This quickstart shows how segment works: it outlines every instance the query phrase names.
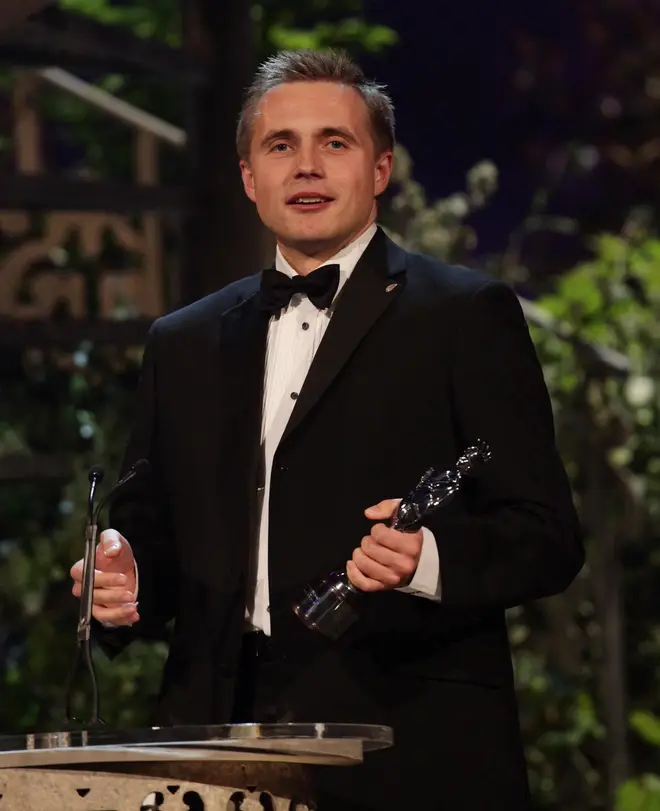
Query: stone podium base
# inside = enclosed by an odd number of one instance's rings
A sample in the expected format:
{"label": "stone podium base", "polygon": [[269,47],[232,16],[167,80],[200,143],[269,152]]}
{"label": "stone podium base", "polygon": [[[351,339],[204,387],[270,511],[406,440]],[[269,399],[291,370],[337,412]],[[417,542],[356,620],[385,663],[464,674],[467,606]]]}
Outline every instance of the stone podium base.
{"label": "stone podium base", "polygon": [[390,747],[394,741],[391,727],[357,724],[329,724],[317,722],[300,724],[253,724],[164,727],[124,730],[97,728],[0,736],[0,811],[313,811],[315,807],[310,770],[315,766],[359,767],[365,753]]}
{"label": "stone podium base", "polygon": [[130,811],[309,811],[313,808],[306,769],[296,763],[131,763],[96,766],[91,770],[84,768],[9,768],[0,770],[0,811]]}

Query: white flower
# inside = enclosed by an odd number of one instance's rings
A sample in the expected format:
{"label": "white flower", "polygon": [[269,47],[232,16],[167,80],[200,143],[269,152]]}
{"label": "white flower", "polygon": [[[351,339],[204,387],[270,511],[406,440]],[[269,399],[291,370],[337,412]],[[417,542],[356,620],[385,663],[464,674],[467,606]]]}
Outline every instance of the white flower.
{"label": "white flower", "polygon": [[484,186],[490,189],[495,189],[498,181],[498,170],[495,164],[491,161],[487,160],[483,160],[476,164],[468,173],[468,183],[469,187],[480,186]]}
{"label": "white flower", "polygon": [[454,194],[445,200],[443,207],[445,211],[446,211],[458,219],[464,218],[469,212],[469,205],[465,195],[463,194]]}
{"label": "white flower", "polygon": [[74,365],[80,368],[85,368],[88,364],[88,355],[85,351],[77,350],[73,355],[73,361]]}
{"label": "white flower", "polygon": [[94,426],[88,423],[85,423],[79,427],[79,432],[80,436],[84,439],[91,439],[94,435]]}
{"label": "white flower", "polygon": [[655,393],[655,383],[649,376],[633,376],[629,378],[625,385],[624,394],[629,404],[635,407],[643,407],[649,404],[653,398]]}

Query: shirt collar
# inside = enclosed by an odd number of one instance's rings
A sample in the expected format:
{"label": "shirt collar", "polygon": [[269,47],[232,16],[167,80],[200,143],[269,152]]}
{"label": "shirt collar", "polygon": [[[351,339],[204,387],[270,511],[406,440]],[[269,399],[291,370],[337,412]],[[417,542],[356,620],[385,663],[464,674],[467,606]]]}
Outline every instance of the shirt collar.
{"label": "shirt collar", "polygon": [[[377,232],[377,225],[374,223],[364,232],[354,240],[343,248],[339,252],[319,266],[330,264],[340,264],[340,277],[338,293],[350,276],[362,255]],[[276,269],[292,278],[296,275],[296,272],[283,256],[278,245],[276,252],[275,263]]]}

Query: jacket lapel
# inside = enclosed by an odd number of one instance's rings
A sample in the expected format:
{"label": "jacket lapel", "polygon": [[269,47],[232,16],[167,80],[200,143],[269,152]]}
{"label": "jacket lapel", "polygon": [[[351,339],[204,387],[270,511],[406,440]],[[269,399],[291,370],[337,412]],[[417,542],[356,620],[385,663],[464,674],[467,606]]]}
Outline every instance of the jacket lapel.
{"label": "jacket lapel", "polygon": [[314,407],[374,324],[400,294],[405,284],[405,252],[393,242],[379,229],[362,256],[336,300],[335,310],[315,356],[280,442],[280,446],[301,423]]}
{"label": "jacket lapel", "polygon": [[269,314],[261,310],[257,304],[259,277],[255,277],[256,287],[246,298],[221,316],[220,331],[220,353],[222,392],[223,433],[226,438],[223,449],[225,455],[223,470],[235,471],[245,470],[247,460],[248,484],[251,493],[255,492],[260,474],[260,445],[265,361],[269,318]]}

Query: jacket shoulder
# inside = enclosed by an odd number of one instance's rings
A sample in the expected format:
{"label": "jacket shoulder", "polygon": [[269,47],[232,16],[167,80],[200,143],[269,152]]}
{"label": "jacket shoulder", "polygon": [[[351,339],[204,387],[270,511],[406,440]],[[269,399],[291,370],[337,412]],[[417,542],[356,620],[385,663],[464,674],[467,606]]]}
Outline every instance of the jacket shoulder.
{"label": "jacket shoulder", "polygon": [[469,297],[485,287],[500,284],[497,280],[480,270],[460,265],[452,265],[423,253],[407,252],[407,269],[412,281],[430,292],[432,290],[443,296],[450,296]]}
{"label": "jacket shoulder", "polygon": [[190,330],[194,330],[218,319],[225,313],[259,291],[261,272],[237,280],[195,302],[180,308],[158,318],[152,326],[152,332],[157,332],[161,334],[186,332]]}

